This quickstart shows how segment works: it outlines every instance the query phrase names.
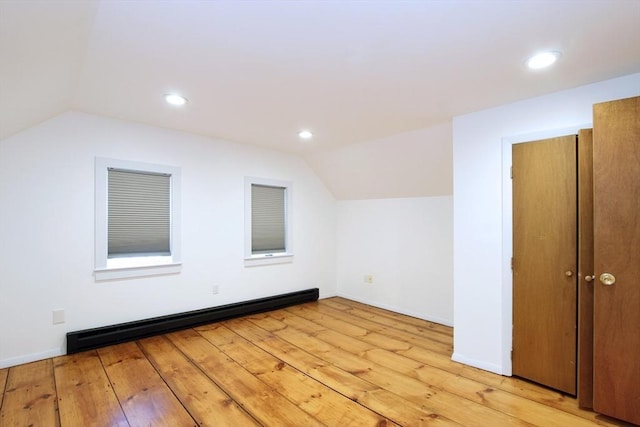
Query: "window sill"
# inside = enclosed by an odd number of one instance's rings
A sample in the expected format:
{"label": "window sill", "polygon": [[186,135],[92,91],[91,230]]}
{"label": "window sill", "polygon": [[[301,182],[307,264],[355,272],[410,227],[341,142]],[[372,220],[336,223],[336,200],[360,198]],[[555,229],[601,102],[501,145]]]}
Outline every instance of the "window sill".
{"label": "window sill", "polygon": [[282,253],[284,254],[279,254],[259,255],[248,257],[244,259],[244,266],[247,267],[278,264],[291,263],[293,262],[293,254],[289,253]]}
{"label": "window sill", "polygon": [[154,276],[159,275],[176,274],[180,272],[182,267],[182,263],[166,263],[168,264],[139,266],[119,267],[112,267],[94,270],[95,280],[100,281],[131,278],[136,277]]}

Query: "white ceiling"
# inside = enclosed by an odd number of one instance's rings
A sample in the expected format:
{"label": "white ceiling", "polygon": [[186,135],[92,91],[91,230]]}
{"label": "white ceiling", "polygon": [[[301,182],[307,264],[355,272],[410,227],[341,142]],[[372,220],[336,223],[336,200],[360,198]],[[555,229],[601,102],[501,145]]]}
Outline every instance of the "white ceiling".
{"label": "white ceiling", "polygon": [[[640,71],[640,0],[517,0],[223,1],[153,0],[123,1],[0,0],[0,139],[69,109],[88,112],[288,151],[308,153],[376,139],[437,124],[454,116],[547,93]],[[564,56],[552,70],[529,72],[522,64],[528,55],[543,49],[561,50]],[[172,91],[183,93],[191,102],[180,110],[163,104],[162,94]],[[301,143],[295,133],[302,128],[310,128],[317,134],[311,143]]]}

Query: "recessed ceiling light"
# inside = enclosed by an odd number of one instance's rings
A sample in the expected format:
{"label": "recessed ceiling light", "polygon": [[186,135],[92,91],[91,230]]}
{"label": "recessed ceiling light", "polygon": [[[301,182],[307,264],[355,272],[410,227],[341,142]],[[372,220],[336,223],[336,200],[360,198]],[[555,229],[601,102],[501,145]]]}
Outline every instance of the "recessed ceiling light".
{"label": "recessed ceiling light", "polygon": [[180,95],[174,94],[166,94],[165,97],[165,101],[170,104],[176,106],[181,106],[185,105],[188,101],[186,98]]}
{"label": "recessed ceiling light", "polygon": [[298,132],[298,136],[302,139],[306,139],[307,140],[312,138],[313,137],[313,133],[311,131],[307,130],[302,130]]}
{"label": "recessed ceiling light", "polygon": [[546,68],[552,65],[558,60],[562,53],[555,51],[549,51],[547,52],[542,52],[532,56],[526,62],[527,67],[534,70]]}

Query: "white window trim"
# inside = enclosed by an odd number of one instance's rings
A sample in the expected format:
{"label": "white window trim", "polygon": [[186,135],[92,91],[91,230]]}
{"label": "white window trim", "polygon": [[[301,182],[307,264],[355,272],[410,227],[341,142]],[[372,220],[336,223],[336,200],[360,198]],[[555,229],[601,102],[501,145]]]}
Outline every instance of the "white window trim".
{"label": "white window trim", "polygon": [[[123,160],[96,157],[95,162],[95,266],[94,273],[96,281],[179,273],[181,269],[181,214],[180,210],[181,202],[181,171],[178,167]],[[135,257],[108,259],[108,168],[112,168],[143,172],[171,174],[171,256]]]}
{"label": "white window trim", "polygon": [[[276,180],[253,177],[245,177],[245,244],[244,263],[245,267],[289,263],[293,262],[293,223],[292,219],[293,205],[293,184],[289,181]],[[252,254],[252,184],[259,185],[281,187],[285,188],[285,219],[286,223],[285,232],[285,240],[286,252],[267,254]]]}

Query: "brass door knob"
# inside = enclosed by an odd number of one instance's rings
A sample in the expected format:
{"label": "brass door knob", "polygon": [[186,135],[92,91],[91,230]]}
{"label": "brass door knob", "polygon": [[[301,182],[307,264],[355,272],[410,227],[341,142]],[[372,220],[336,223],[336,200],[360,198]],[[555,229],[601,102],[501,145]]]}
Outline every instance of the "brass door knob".
{"label": "brass door knob", "polygon": [[595,278],[595,276],[593,275],[586,275],[588,276],[584,276],[586,277],[584,278],[586,282],[592,282]]}
{"label": "brass door knob", "polygon": [[609,273],[602,273],[599,278],[600,282],[604,285],[610,286],[614,284],[616,281],[616,279],[614,275]]}
{"label": "brass door knob", "polygon": [[565,273],[566,278],[567,277],[571,277],[573,276],[573,272],[571,270],[567,270]]}

